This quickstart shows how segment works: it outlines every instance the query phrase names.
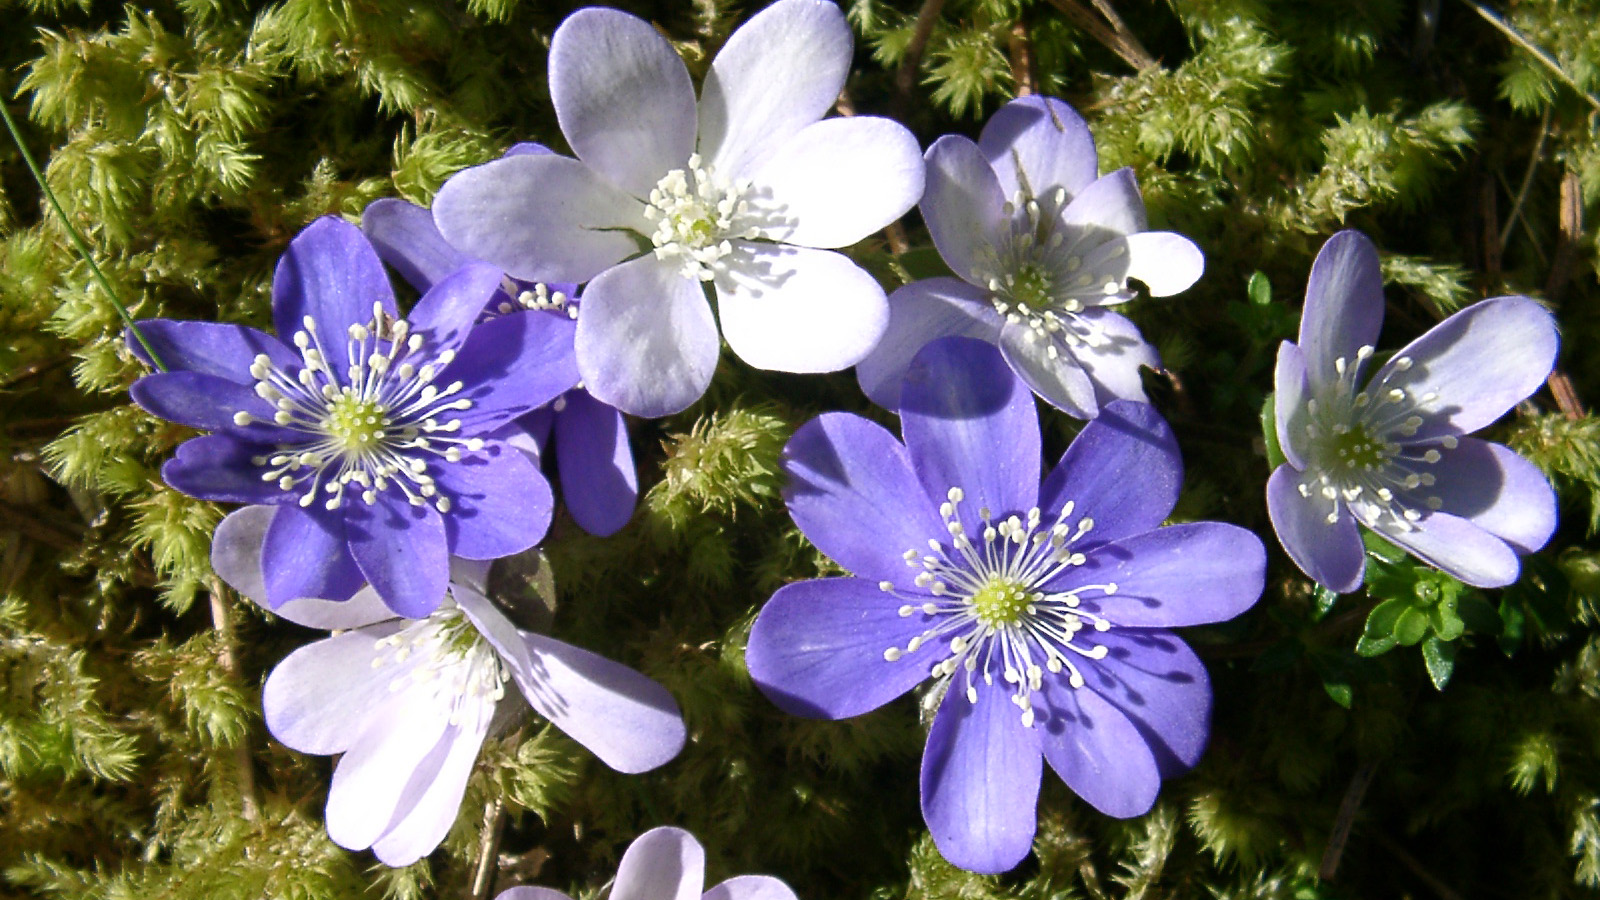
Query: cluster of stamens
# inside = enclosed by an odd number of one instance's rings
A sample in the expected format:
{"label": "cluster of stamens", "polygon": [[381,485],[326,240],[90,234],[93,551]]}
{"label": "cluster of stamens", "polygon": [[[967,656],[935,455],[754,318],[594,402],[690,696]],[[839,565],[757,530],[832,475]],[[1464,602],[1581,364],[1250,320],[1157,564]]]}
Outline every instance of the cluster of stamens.
{"label": "cluster of stamens", "polygon": [[1440,509],[1443,501],[1436,495],[1415,496],[1412,492],[1435,485],[1436,477],[1425,468],[1440,461],[1443,451],[1458,447],[1458,438],[1446,435],[1436,440],[1437,446],[1413,444],[1405,439],[1414,437],[1425,421],[1419,412],[1439,399],[1434,392],[1415,393],[1405,384],[1415,366],[1410,357],[1396,357],[1378,382],[1358,390],[1361,374],[1374,353],[1372,346],[1361,346],[1353,360],[1343,357],[1334,360],[1338,381],[1307,403],[1308,466],[1297,489],[1306,498],[1318,497],[1329,502],[1328,524],[1338,522],[1341,500],[1359,520],[1370,526],[1380,524],[1403,531],[1413,530],[1424,515],[1418,504],[1431,511]]}
{"label": "cluster of stamens", "polygon": [[[1021,189],[1002,209],[1007,221],[994,244],[980,247],[973,264],[975,277],[988,291],[991,304],[1009,323],[1026,323],[1031,340],[1045,342],[1047,358],[1056,359],[1064,349],[1080,345],[1099,346],[1108,339],[1094,323],[1078,315],[1085,307],[1128,299],[1128,291],[1124,277],[1084,269],[1085,255],[1098,247],[1087,241],[1087,233],[1074,233],[1058,221],[1068,200],[1065,188],[1057,188],[1040,199]],[[1118,246],[1108,258],[1114,260],[1126,251]]]}
{"label": "cluster of stamens", "polygon": [[501,288],[508,299],[502,300],[494,307],[494,312],[503,315],[526,310],[561,312],[571,319],[576,319],[578,315],[578,303],[561,290],[553,291],[544,283],[535,283],[528,287],[507,277],[502,281]]}
{"label": "cluster of stamens", "polygon": [[1093,528],[1093,520],[1085,515],[1072,522],[1075,503],[1068,501],[1047,527],[1038,508],[996,522],[987,508],[978,511],[983,526],[979,544],[971,538],[956,514],[965,492],[953,486],[940,510],[950,537],[948,544],[930,539],[927,551],[912,549],[903,554],[908,567],[920,570],[911,581],[916,591],[902,591],[891,581],[880,582],[880,590],[907,601],[897,610],[903,618],[920,614],[928,619],[928,627],[905,646],[885,649],[883,658],[893,663],[933,642],[947,642],[949,654],[933,666],[931,675],[976,704],[979,680],[992,687],[996,671],[1012,689],[1011,702],[1020,709],[1023,726],[1031,727],[1035,720],[1031,694],[1041,689],[1045,673],[1067,673],[1070,686],[1083,687],[1085,680],[1074,658],[1101,659],[1107,654],[1104,645],[1082,646],[1075,641],[1082,630],[1107,631],[1113,623],[1081,606],[1081,594],[1093,591],[1104,597],[1116,593],[1116,583],[1085,585],[1062,592],[1049,592],[1043,587],[1071,567],[1083,565],[1087,557],[1072,546]]}
{"label": "cluster of stamens", "polygon": [[688,157],[687,168],[670,170],[651,191],[643,215],[657,224],[651,238],[657,259],[678,261],[685,277],[712,281],[733,249],[730,239],[755,239],[761,231],[750,218],[749,182],[733,183],[718,175],[710,165],[704,165],[698,153]]}
{"label": "cluster of stamens", "polygon": [[464,713],[479,715],[489,714],[504,694],[509,675],[498,654],[455,603],[448,601],[426,618],[409,623],[400,630],[376,641],[377,654],[371,663],[374,669],[394,668],[398,670],[387,687],[391,693],[431,690],[435,698],[451,705],[450,725],[460,725]]}
{"label": "cluster of stamens", "polygon": [[[450,510],[449,498],[441,495],[428,469],[428,456],[459,462],[463,452],[481,450],[483,439],[458,437],[463,422],[451,415],[471,408],[473,402],[459,395],[464,385],[459,380],[440,388],[432,382],[455,357],[454,351],[446,350],[418,366],[425,341],[404,320],[392,321],[376,303],[371,321],[347,328],[347,370],[333,372],[316,323],[309,315],[293,338],[303,365],[290,373],[277,368],[266,354],[256,356],[250,369],[256,394],[275,408],[270,424],[308,435],[306,443],[280,444],[278,452],[252,459],[263,470],[261,480],[276,483],[282,491],[302,491],[298,502],[303,508],[320,501],[328,511],[339,509],[350,494],[371,505],[387,488],[401,492],[413,506],[431,504],[442,513]],[[233,416],[240,427],[259,420],[242,410]]]}

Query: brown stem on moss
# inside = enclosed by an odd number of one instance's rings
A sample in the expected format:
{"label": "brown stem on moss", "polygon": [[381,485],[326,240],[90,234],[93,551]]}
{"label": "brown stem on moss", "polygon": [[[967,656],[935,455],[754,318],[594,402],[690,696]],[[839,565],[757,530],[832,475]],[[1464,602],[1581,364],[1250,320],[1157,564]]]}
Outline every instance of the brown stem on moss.
{"label": "brown stem on moss", "polygon": [[493,887],[499,843],[506,817],[503,801],[499,797],[485,803],[484,823],[480,838],[478,855],[469,895],[470,900],[485,900]]}
{"label": "brown stem on moss", "polygon": [[1511,210],[1499,235],[1499,253],[1504,254],[1515,226],[1522,218],[1522,212],[1539,164],[1550,128],[1551,107],[1547,107],[1542,116],[1537,139]]}
{"label": "brown stem on moss", "polygon": [[[1553,304],[1558,303],[1574,273],[1583,232],[1581,183],[1577,174],[1569,169],[1565,172],[1560,186],[1559,205],[1559,240],[1544,291],[1546,298]],[[1562,414],[1572,420],[1583,418],[1585,412],[1571,379],[1559,368],[1552,371],[1547,382]]]}
{"label": "brown stem on moss", "polygon": [[1340,805],[1319,869],[1318,877],[1325,881],[1332,881],[1336,874],[1356,816],[1366,792],[1378,768],[1377,760],[1369,760],[1361,765],[1353,775]]}
{"label": "brown stem on moss", "polygon": [[1036,63],[1030,36],[1025,23],[1019,20],[1012,25],[1008,35],[1008,59],[1017,97],[1024,97],[1037,93]]}
{"label": "brown stem on moss", "polygon": [[1159,67],[1159,63],[1143,46],[1116,13],[1107,0],[1092,0],[1095,10],[1087,9],[1074,0],[1050,0],[1051,5],[1094,39],[1109,49],[1130,66],[1141,72]]}
{"label": "brown stem on moss", "polygon": [[[217,633],[219,648],[219,663],[231,679],[237,683],[242,681],[235,653],[236,639],[227,596],[228,590],[216,576],[212,576],[208,582],[211,618],[213,627]],[[255,782],[252,756],[247,743],[234,748],[234,759],[241,797],[242,813],[247,821],[255,821],[259,814],[259,804]]]}
{"label": "brown stem on moss", "polygon": [[907,45],[905,53],[894,77],[896,118],[903,120],[911,102],[911,94],[916,85],[918,71],[933,29],[941,12],[944,0],[925,0],[917,15],[911,40]]}

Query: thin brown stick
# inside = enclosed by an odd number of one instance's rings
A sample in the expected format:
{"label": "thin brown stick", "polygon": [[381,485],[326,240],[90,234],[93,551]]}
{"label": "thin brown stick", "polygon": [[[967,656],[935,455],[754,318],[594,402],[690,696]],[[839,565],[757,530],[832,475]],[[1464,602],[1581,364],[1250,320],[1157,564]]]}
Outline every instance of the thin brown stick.
{"label": "thin brown stick", "polygon": [[1049,0],[1052,5],[1098,42],[1105,46],[1136,70],[1143,71],[1159,67],[1159,62],[1149,53],[1115,13],[1106,0],[1093,0],[1098,14],[1072,0]]}
{"label": "thin brown stick", "polygon": [[486,900],[493,887],[499,841],[507,817],[502,799],[497,797],[485,804],[484,824],[480,839],[478,856],[470,889],[469,900]]}
{"label": "thin brown stick", "polygon": [[1037,92],[1036,64],[1030,36],[1025,23],[1018,19],[1012,26],[1008,35],[1008,57],[1015,90],[1015,95],[1020,98],[1031,95]]}
{"label": "thin brown stick", "polygon": [[1343,798],[1319,867],[1319,878],[1325,881],[1332,881],[1336,874],[1355,819],[1368,788],[1378,769],[1378,761],[1370,760],[1360,765],[1353,775]]}
{"label": "thin brown stick", "polygon": [[910,105],[912,92],[917,84],[917,73],[932,32],[943,6],[944,0],[925,0],[915,21],[913,34],[901,63],[895,74],[894,81],[896,92],[896,112],[902,113],[895,118],[903,118]]}
{"label": "thin brown stick", "polygon": [[[1546,298],[1553,303],[1558,303],[1575,271],[1580,243],[1583,234],[1581,182],[1576,172],[1567,170],[1560,185],[1559,208],[1560,238],[1544,291]],[[1584,417],[1584,409],[1571,379],[1558,367],[1552,371],[1547,382],[1562,414],[1572,421]]]}
{"label": "thin brown stick", "polygon": [[[225,672],[236,682],[242,680],[234,651],[236,644],[232,618],[230,614],[226,588],[217,576],[212,576],[208,584],[210,599],[210,609],[213,627],[217,633],[220,648],[219,661]],[[255,782],[252,753],[246,743],[234,748],[234,759],[241,795],[242,814],[247,821],[254,821],[258,818],[259,805]]]}
{"label": "thin brown stick", "polygon": [[1600,99],[1584,90],[1551,55],[1523,35],[1496,13],[1474,0],[1463,0],[1464,3],[1475,10],[1481,17],[1519,47],[1530,54],[1549,70],[1561,81],[1577,93],[1596,109],[1600,111]]}
{"label": "thin brown stick", "polygon": [[1522,212],[1544,149],[1549,130],[1552,107],[1546,107],[1542,116],[1537,140],[1509,215],[1500,234],[1499,241],[1500,253],[1504,254],[1515,226],[1522,218]]}

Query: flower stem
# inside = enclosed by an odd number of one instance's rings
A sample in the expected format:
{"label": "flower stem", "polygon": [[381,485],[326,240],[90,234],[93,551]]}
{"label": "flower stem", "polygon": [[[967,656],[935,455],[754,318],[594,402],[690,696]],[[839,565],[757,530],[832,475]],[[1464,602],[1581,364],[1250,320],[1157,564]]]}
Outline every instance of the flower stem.
{"label": "flower stem", "polygon": [[86,242],[70,221],[47,182],[36,161],[27,147],[5,103],[0,101],[0,116],[31,174],[80,255],[88,265],[95,279],[107,296],[123,321],[153,364],[159,371],[166,372],[167,368],[151,345],[147,341],[105,276],[96,263]]}

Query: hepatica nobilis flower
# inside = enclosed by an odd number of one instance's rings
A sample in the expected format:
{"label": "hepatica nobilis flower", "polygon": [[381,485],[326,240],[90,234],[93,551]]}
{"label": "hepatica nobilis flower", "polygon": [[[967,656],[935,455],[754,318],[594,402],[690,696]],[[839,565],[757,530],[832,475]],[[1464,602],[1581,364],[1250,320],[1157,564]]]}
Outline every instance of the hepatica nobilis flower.
{"label": "hepatica nobilis flower", "polygon": [[479,315],[504,276],[490,265],[469,265],[433,286],[405,319],[400,316],[383,264],[355,225],[323,217],[298,234],[281,259],[273,283],[273,317],[280,337],[239,325],[161,320],[140,322],[141,331],[173,370],[140,378],[130,393],[143,408],[168,420],[214,432],[186,441],[161,470],[172,487],[201,499],[272,505],[274,514],[263,552],[266,600],[274,608],[296,598],[346,599],[368,582],[398,614],[428,614],[445,594],[451,554],[476,559],[494,559],[534,546],[548,527],[553,502],[549,486],[534,464],[494,435],[496,430],[575,384],[570,321],[529,311],[478,324]]}
{"label": "hepatica nobilis flower", "polygon": [[903,445],[882,427],[852,414],[828,413],[800,427],[785,449],[786,503],[804,535],[853,575],[800,582],[782,587],[757,616],[746,655],[754,682],[781,708],[799,715],[840,718],[862,714],[931,679],[938,703],[921,765],[922,810],[937,845],[950,862],[981,872],[1007,871],[1030,851],[1043,759],[1084,801],[1112,816],[1139,816],[1153,805],[1161,778],[1195,765],[1207,738],[1211,694],[1206,671],[1196,655],[1167,628],[1226,620],[1254,604],[1263,586],[1265,550],[1253,533],[1225,523],[1199,522],[1160,527],[1178,499],[1182,464],[1172,433],[1149,405],[1115,400],[1087,425],[1041,485],[1041,444],[1033,397],[989,344],[950,337],[926,347],[912,364],[901,394]]}
{"label": "hepatica nobilis flower", "polygon": [[890,296],[890,322],[882,343],[856,368],[863,390],[878,404],[895,409],[902,376],[917,350],[938,336],[965,335],[998,344],[1011,367],[1047,402],[1079,418],[1093,418],[1100,406],[1115,399],[1146,400],[1138,369],[1159,366],[1159,358],[1131,321],[1107,308],[1134,298],[1129,278],[1141,280],[1154,296],[1168,296],[1188,288],[1203,272],[1203,255],[1191,241],[1176,233],[1148,231],[1144,206],[1131,168],[1099,176],[1094,142],[1083,120],[1065,103],[1037,95],[1010,102],[989,120],[976,143],[962,136],[943,136],[927,151],[927,188],[920,207],[938,252],[958,277],[917,280]]}
{"label": "hepatica nobilis flower", "polygon": [[1485,300],[1453,314],[1370,371],[1384,310],[1380,264],[1374,245],[1358,231],[1342,231],[1329,239],[1317,256],[1309,278],[1298,343],[1284,342],[1277,358],[1275,406],[1277,438],[1287,462],[1273,472],[1266,491],[1270,516],[1284,549],[1307,575],[1330,590],[1349,593],[1361,585],[1366,560],[1358,523],[1429,564],[1469,584],[1490,588],[1515,582],[1520,570],[1518,555],[1543,547],[1556,526],[1556,499],[1551,487],[1538,468],[1503,445],[1466,436],[1494,422],[1543,383],[1553,366],[1558,348],[1557,325],[1549,312],[1527,297],[1509,296]]}
{"label": "hepatica nobilis flower", "polygon": [[832,372],[856,364],[881,337],[888,317],[884,292],[872,277],[834,249],[856,243],[899,217],[915,203],[923,188],[923,165],[915,139],[902,125],[874,117],[821,119],[837,98],[850,66],[853,41],[842,11],[828,0],[779,0],[736,30],[713,60],[697,100],[687,69],[668,41],[646,22],[617,10],[588,8],[568,16],[553,36],[549,59],[550,90],[561,130],[577,156],[515,155],[458,173],[441,188],[433,208],[441,232],[457,249],[500,266],[515,279],[586,283],[575,343],[582,382],[597,399],[630,414],[656,417],[681,410],[705,393],[719,357],[718,327],[702,284],[713,287],[723,336],[737,356],[757,368],[795,372]]}
{"label": "hepatica nobilis flower", "polygon": [[[796,900],[795,894],[784,882],[772,876],[758,875],[735,876],[702,893],[705,871],[705,851],[690,832],[664,825],[646,832],[635,839],[624,853],[609,891],[608,900]],[[573,900],[566,893],[543,887],[515,887],[500,893],[495,900]]]}
{"label": "hepatica nobilis flower", "polygon": [[[581,385],[518,419],[499,435],[537,460],[551,449],[552,438],[563,499],[574,521],[590,533],[605,537],[621,529],[633,515],[638,495],[637,474],[623,414],[593,398]],[[449,245],[438,231],[428,210],[400,199],[379,199],[366,207],[361,225],[382,259],[422,293],[443,279],[477,262]],[[486,318],[533,309],[549,315],[578,319],[579,303],[574,285],[521,282],[507,277],[485,307]],[[545,154],[550,151],[536,144],[518,144],[507,155]]]}
{"label": "hepatica nobilis flower", "polygon": [[[512,724],[525,703],[618,772],[637,773],[658,767],[675,756],[686,740],[679,708],[663,686],[632,669],[548,637],[517,629],[484,594],[488,563],[454,559],[449,585],[435,611],[420,619],[398,619],[369,587],[340,602],[302,597],[276,607],[276,612],[295,623],[336,632],[289,654],[270,674],[262,691],[265,721],[274,738],[306,754],[343,754],[334,771],[327,802],[326,827],[332,840],[349,849],[370,849],[391,866],[408,865],[435,849],[454,822],[475,760],[490,729]],[[232,512],[219,526],[212,552],[216,572],[244,595],[261,603],[266,587],[261,575],[264,542],[272,525],[272,509],[256,506]]]}

